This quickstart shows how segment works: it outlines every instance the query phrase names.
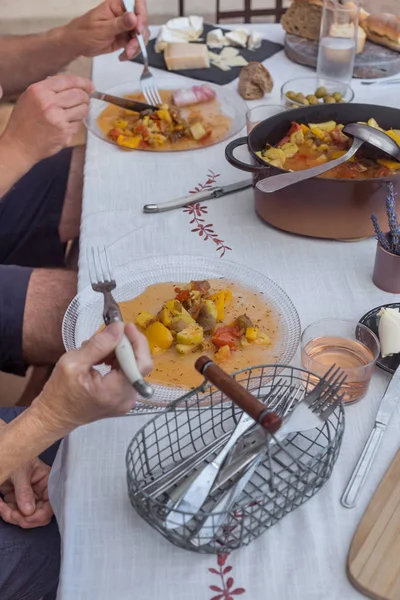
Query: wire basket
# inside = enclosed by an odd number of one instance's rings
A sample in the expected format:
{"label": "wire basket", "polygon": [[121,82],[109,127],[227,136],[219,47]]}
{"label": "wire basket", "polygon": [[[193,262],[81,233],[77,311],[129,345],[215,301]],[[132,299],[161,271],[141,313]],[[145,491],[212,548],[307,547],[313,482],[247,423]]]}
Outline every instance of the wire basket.
{"label": "wire basket", "polygon": [[[338,456],[344,431],[344,411],[341,405],[333,412],[329,419],[318,428],[306,432],[291,434],[282,442],[270,443],[263,459],[244,489],[239,499],[228,512],[210,515],[225,491],[233,484],[229,481],[212,493],[197,514],[181,513],[184,525],[172,530],[166,527],[165,518],[169,511],[166,505],[171,489],[159,495],[156,491],[149,492],[149,484],[189,457],[199,452],[218,438],[234,430],[243,412],[219,390],[205,382],[202,386],[172,403],[165,411],[151,420],[135,435],[128,448],[126,458],[128,489],[131,503],[139,515],[172,543],[182,548],[202,553],[215,553],[228,552],[249,544],[286,515],[312,497],[328,480]],[[232,376],[253,394],[262,400],[277,382],[287,388],[311,391],[320,380],[318,376],[304,370],[281,365],[264,365],[237,372]],[[210,462],[216,457],[217,451],[206,459]],[[204,532],[204,522],[210,523],[208,530]]]}

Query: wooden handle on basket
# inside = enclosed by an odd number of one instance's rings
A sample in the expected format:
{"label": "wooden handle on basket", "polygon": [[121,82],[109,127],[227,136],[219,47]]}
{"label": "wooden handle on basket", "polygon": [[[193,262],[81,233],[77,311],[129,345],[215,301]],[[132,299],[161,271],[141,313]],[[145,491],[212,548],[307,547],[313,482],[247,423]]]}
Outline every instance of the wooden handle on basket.
{"label": "wooden handle on basket", "polygon": [[209,381],[213,384],[245,412],[270,433],[274,433],[282,426],[282,420],[276,413],[268,411],[263,403],[261,402],[245,388],[223,370],[215,363],[206,356],[200,356],[195,363],[195,368]]}

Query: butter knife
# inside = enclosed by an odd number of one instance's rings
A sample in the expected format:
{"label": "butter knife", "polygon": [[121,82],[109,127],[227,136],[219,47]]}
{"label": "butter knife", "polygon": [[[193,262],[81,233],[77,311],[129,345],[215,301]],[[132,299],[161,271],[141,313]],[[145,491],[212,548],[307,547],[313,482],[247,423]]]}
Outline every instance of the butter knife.
{"label": "butter knife", "polygon": [[218,186],[199,192],[160,204],[148,204],[143,207],[143,212],[148,213],[156,213],[163,212],[186,206],[187,205],[217,198],[251,187],[253,183],[251,178],[236,183],[225,186]]}
{"label": "butter knife", "polygon": [[341,500],[342,505],[347,508],[351,508],[355,506],[360,496],[363,487],[371,468],[387,426],[398,403],[400,398],[400,367],[398,367],[393,376],[381,401],[374,426],[366,443],[356,466],[345,490]]}
{"label": "butter knife", "polygon": [[125,98],[123,98],[96,91],[91,94],[91,98],[103,101],[123,108],[129,110],[136,112],[141,112],[147,110],[158,110],[159,107],[136,101]]}

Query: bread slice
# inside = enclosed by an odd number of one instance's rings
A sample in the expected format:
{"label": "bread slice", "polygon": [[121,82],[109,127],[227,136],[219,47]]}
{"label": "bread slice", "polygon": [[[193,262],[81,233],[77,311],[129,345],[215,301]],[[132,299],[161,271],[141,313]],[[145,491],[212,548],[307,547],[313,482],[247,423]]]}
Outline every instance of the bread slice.
{"label": "bread slice", "polygon": [[362,24],[368,39],[380,45],[382,45],[396,51],[400,52],[400,17],[398,16],[387,13],[371,14]]}
{"label": "bread slice", "polygon": [[[333,23],[330,28],[329,34],[334,37],[345,37],[354,38],[354,24],[350,23],[341,24]],[[357,33],[357,44],[356,53],[358,54],[362,52],[364,48],[366,40],[366,33],[362,27],[358,26]]]}
{"label": "bread slice", "polygon": [[254,100],[263,98],[266,93],[270,93],[273,88],[273,81],[269,72],[261,63],[255,62],[251,62],[242,68],[239,77],[239,94],[246,100]]}
{"label": "bread slice", "polygon": [[294,0],[292,4],[283,16],[281,20],[282,26],[286,32],[292,34],[315,41],[319,41],[320,30],[322,15],[322,0]]}

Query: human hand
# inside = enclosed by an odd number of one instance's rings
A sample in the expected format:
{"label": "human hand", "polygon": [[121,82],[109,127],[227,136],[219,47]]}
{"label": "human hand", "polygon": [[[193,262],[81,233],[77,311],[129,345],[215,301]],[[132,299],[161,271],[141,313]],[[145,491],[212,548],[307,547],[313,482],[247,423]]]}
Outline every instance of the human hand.
{"label": "human hand", "polygon": [[50,468],[38,458],[36,458],[14,473],[9,480],[0,487],[0,492],[4,497],[3,501],[0,498],[0,517],[6,522],[27,529],[45,526],[51,521],[53,513],[48,496],[48,480]]}
{"label": "human hand", "polygon": [[83,118],[87,115],[89,104],[89,95],[94,89],[92,82],[84,78],[68,75],[53,77],[32,85],[21,95],[12,113],[10,120],[2,138],[9,148],[17,151],[22,160],[32,165],[45,158],[53,155],[70,144],[73,136],[78,130]]}
{"label": "human hand", "polygon": [[[49,380],[40,395],[31,405],[38,408],[47,428],[53,431],[59,431],[64,435],[80,425],[104,418],[123,415],[132,409],[137,399],[137,394],[116,364],[108,374],[103,376],[92,367],[105,361],[109,361],[124,332],[124,324],[114,323],[95,335],[80,348],[64,355],[57,364]],[[140,372],[145,376],[152,370],[152,362],[147,341],[143,334],[138,331],[134,325],[128,323],[125,327],[125,333],[132,344]]]}
{"label": "human hand", "polygon": [[121,56],[121,60],[131,59],[139,53],[139,47],[136,37],[131,34],[135,32],[142,33],[147,44],[149,36],[147,25],[147,17],[146,0],[135,0],[135,12],[126,12],[123,0],[105,0],[103,3],[82,16],[70,22],[64,29],[63,43],[72,45],[84,56],[91,57],[116,51],[120,49],[125,49]]}

